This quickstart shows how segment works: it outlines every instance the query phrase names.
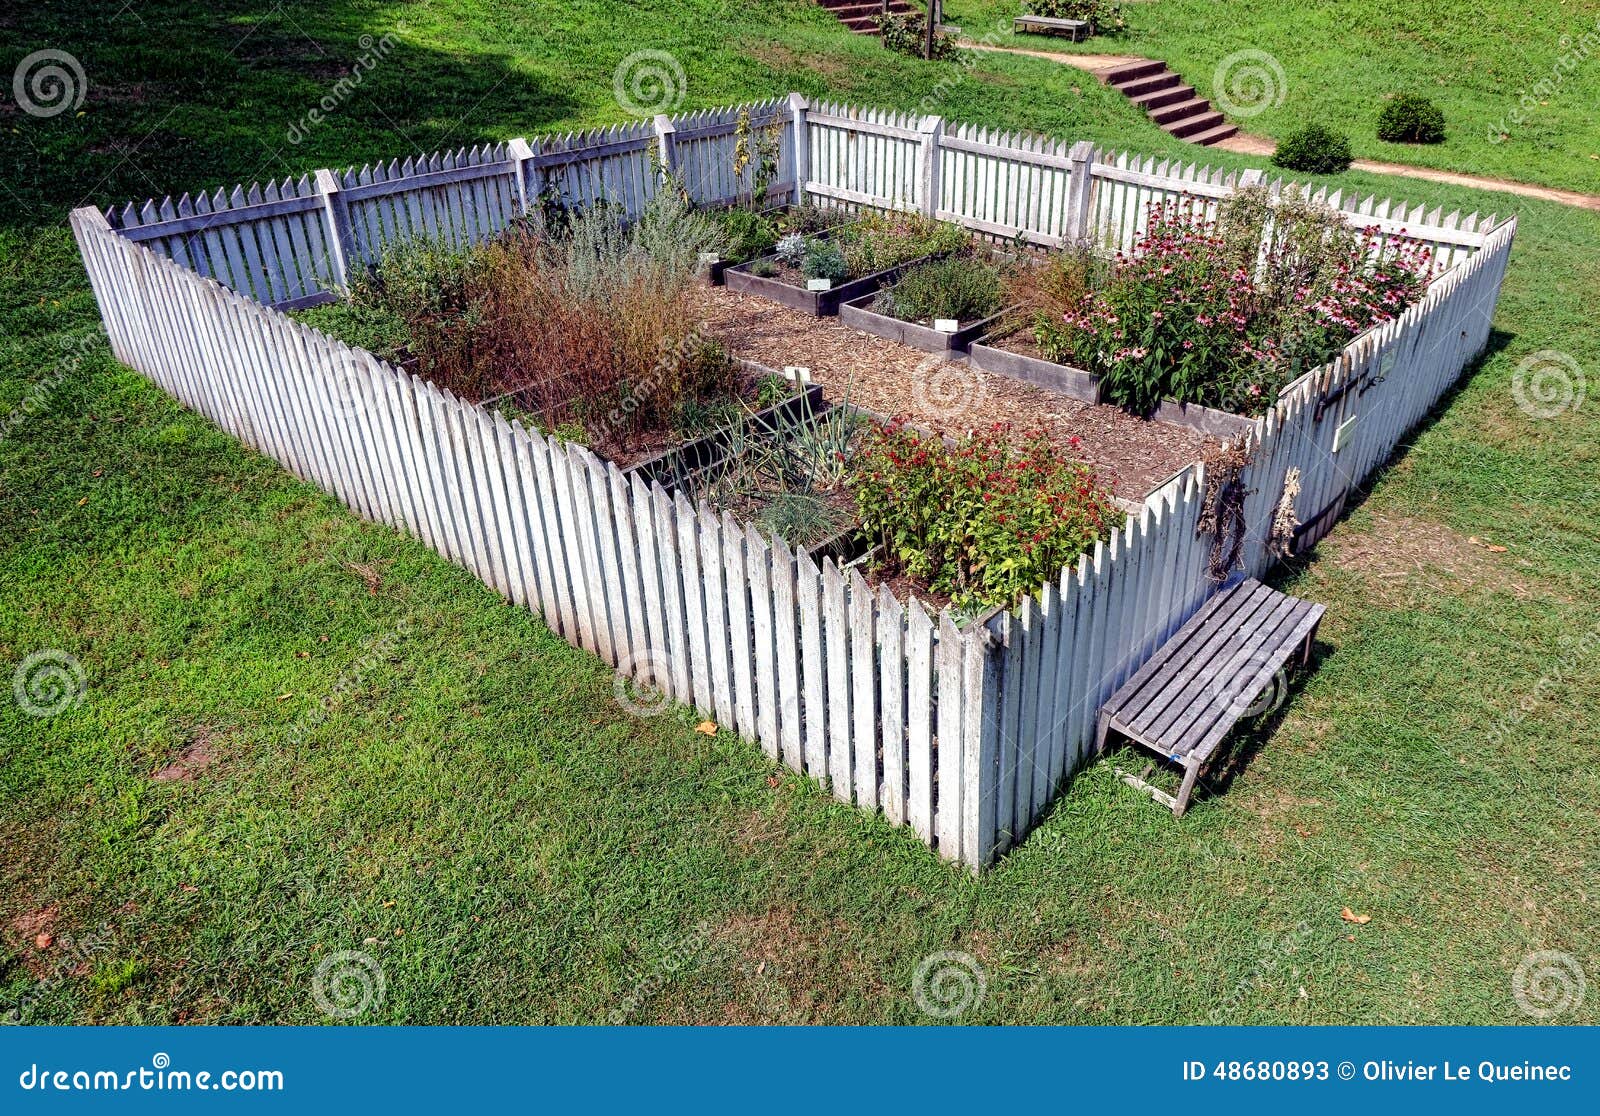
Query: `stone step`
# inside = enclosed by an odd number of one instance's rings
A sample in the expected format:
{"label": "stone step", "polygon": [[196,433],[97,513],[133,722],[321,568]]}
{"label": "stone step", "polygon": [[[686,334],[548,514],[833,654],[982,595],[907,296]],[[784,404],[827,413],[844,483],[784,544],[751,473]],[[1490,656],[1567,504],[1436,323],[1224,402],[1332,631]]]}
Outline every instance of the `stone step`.
{"label": "stone step", "polygon": [[[884,10],[880,3],[862,3],[858,1],[829,9],[841,20],[846,21],[860,19],[874,19]],[[890,12],[901,14],[914,10],[903,0],[891,0],[889,7]]]}
{"label": "stone step", "polygon": [[1219,112],[1210,112],[1183,118],[1162,127],[1177,138],[1185,138],[1205,132],[1226,123],[1225,117]]}
{"label": "stone step", "polygon": [[1158,60],[1142,60],[1137,62],[1129,63],[1107,70],[1100,75],[1102,82],[1121,88],[1128,82],[1166,72],[1166,64]]}
{"label": "stone step", "polygon": [[1162,88],[1153,92],[1141,94],[1129,99],[1135,104],[1149,111],[1171,104],[1192,99],[1195,95],[1195,90],[1186,83]]}
{"label": "stone step", "polygon": [[1182,137],[1195,145],[1208,146],[1237,134],[1239,130],[1236,124],[1224,124],[1207,131]]}
{"label": "stone step", "polygon": [[1190,99],[1154,109],[1150,114],[1157,123],[1164,126],[1194,116],[1206,113],[1211,110],[1211,103],[1207,99],[1195,97]]}
{"label": "stone step", "polygon": [[1177,74],[1169,71],[1165,71],[1156,75],[1140,77],[1123,85],[1115,87],[1130,98],[1136,96],[1181,85],[1183,79]]}

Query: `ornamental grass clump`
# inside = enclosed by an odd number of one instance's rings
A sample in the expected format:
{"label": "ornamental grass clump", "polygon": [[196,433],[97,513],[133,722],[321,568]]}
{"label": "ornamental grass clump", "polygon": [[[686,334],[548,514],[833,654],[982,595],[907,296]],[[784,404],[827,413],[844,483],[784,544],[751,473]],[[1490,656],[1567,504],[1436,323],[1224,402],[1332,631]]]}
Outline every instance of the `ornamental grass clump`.
{"label": "ornamental grass clump", "polygon": [[[671,432],[692,401],[729,397],[737,387],[738,369],[719,345],[699,332],[690,300],[701,253],[715,244],[720,234],[715,218],[691,210],[670,191],[661,191],[639,220],[629,223],[612,207],[601,205],[552,223],[536,212],[484,245],[459,249],[424,240],[392,249],[352,290],[344,325],[384,344],[383,355],[415,367],[420,375],[470,401],[513,395],[517,406],[546,429],[582,427],[588,445],[617,454]],[[329,316],[316,324],[340,325]]]}
{"label": "ornamental grass clump", "polygon": [[993,263],[964,253],[911,267],[891,288],[880,295],[873,306],[876,311],[908,321],[930,323],[938,319],[952,319],[962,322],[972,322],[991,316],[1001,309],[1004,290],[1002,270]]}
{"label": "ornamental grass clump", "polygon": [[950,448],[940,439],[897,422],[870,429],[857,452],[850,482],[865,535],[881,548],[877,566],[884,573],[904,573],[964,610],[1011,606],[1059,574],[1061,569],[1106,536],[1122,517],[1087,465],[1064,456],[1042,430],[1016,436],[1003,424],[968,434]]}

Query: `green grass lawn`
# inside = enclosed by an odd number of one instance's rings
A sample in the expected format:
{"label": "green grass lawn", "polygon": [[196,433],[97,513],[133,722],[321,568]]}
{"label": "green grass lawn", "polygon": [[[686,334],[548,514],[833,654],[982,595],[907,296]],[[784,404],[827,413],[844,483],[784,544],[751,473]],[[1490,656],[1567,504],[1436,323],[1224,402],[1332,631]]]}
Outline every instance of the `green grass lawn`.
{"label": "green grass lawn", "polygon": [[[1241,59],[1231,71],[1222,64],[1240,52],[1266,52],[1278,65],[1257,66],[1273,83],[1272,107],[1235,121],[1249,131],[1279,138],[1306,122],[1318,121],[1349,134],[1356,156],[1600,193],[1600,122],[1592,108],[1600,99],[1600,15],[1593,6],[1560,0],[1489,0],[1471,5],[1439,0],[1402,4],[1301,0],[1247,5],[1206,0],[1169,0],[1126,4],[1127,33],[1070,44],[1058,38],[1009,32],[1016,0],[948,0],[945,15],[971,38],[1037,50],[1132,54],[1164,60],[1203,96],[1218,102],[1221,83],[1242,101],[1247,93],[1219,78],[1221,72],[1243,80],[1253,60]],[[1390,94],[1409,91],[1429,96],[1445,111],[1447,139],[1439,145],[1394,144],[1375,138],[1378,108]]]}
{"label": "green grass lawn", "polygon": [[[1600,622],[1596,402],[1543,421],[1517,410],[1509,386],[1522,356],[1554,348],[1597,368],[1590,293],[1600,282],[1600,217],[1573,209],[1352,174],[1359,189],[1466,209],[1517,210],[1523,220],[1490,354],[1312,559],[1282,577],[1285,588],[1329,605],[1317,669],[1221,788],[1178,823],[1095,767],[1075,781],[1040,829],[982,881],[938,862],[911,836],[832,800],[724,732],[707,739],[685,715],[638,720],[619,709],[607,670],[418,544],[367,524],[229,439],[112,360],[64,222],[68,208],[625,118],[611,97],[611,71],[632,49],[668,48],[683,61],[689,108],[790,90],[911,108],[954,71],[885,55],[800,3],[613,5],[436,2],[424,4],[169,5],[106,22],[52,2],[2,16],[9,63],[43,46],[72,50],[90,78],[83,115],[0,117],[0,418],[33,400],[0,441],[0,674],[42,647],[70,651],[88,674],[84,703],[45,720],[0,701],[0,1012],[23,999],[37,1022],[321,1022],[312,980],[323,957],[360,949],[383,965],[386,995],[361,1021],[398,1022],[720,1022],[926,1022],[910,991],[919,961],[938,950],[968,951],[986,968],[987,994],[962,1022],[1527,1022],[1511,997],[1511,973],[1531,950],[1569,952],[1596,978],[1600,690],[1592,658]],[[1090,79],[1044,62],[984,58],[939,103],[945,114],[1168,152],[1179,149]],[[397,50],[303,145],[283,137],[361,48],[403,21]],[[1513,176],[1540,181],[1543,154],[1509,146]],[[1600,1022],[1595,995],[1562,1022]]]}

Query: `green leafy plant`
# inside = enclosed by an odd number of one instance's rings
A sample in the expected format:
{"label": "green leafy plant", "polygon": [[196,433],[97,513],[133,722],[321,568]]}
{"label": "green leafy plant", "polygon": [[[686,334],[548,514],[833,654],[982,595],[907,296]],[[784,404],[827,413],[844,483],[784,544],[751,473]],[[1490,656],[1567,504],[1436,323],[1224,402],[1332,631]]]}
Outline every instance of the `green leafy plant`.
{"label": "green leafy plant", "polygon": [[768,374],[760,377],[756,385],[756,398],[757,406],[764,409],[783,402],[795,394],[797,384],[782,375]]}
{"label": "green leafy plant", "polygon": [[844,281],[849,272],[845,256],[838,245],[829,241],[812,241],[807,245],[801,265],[802,276],[807,280],[826,279],[835,284]]}
{"label": "green leafy plant", "polygon": [[853,224],[839,228],[832,234],[831,242],[838,245],[844,257],[848,277],[855,278],[896,267],[926,256],[945,254],[969,248],[971,240],[959,226],[913,214],[891,213],[869,213]]}
{"label": "green leafy plant", "polygon": [[875,301],[876,311],[910,321],[930,322],[941,317],[970,323],[990,316],[1001,308],[1004,289],[1000,267],[965,254],[925,263],[910,269]]}
{"label": "green leafy plant", "polygon": [[748,202],[752,209],[760,209],[765,203],[769,188],[779,169],[783,135],[785,124],[781,117],[760,128],[755,128],[749,108],[742,108],[737,116],[732,167],[735,179],[742,180],[748,170],[751,174],[751,189]]}
{"label": "green leafy plant", "polygon": [[731,427],[725,463],[707,475],[685,474],[678,461],[674,483],[699,501],[756,522],[794,546],[810,546],[842,533],[854,522],[853,506],[845,485],[854,445],[866,422],[847,404],[814,411],[806,405],[774,416],[769,429],[750,424]]}
{"label": "green leafy plant", "polygon": [[1348,138],[1320,124],[1311,123],[1293,131],[1280,141],[1271,159],[1272,164],[1287,169],[1316,174],[1330,174],[1341,173],[1348,169],[1354,157]]}
{"label": "green leafy plant", "polygon": [[1144,415],[1165,398],[1255,414],[1266,409],[1289,379],[1332,358],[1352,337],[1399,314],[1420,296],[1428,275],[1429,253],[1423,246],[1401,238],[1379,239],[1376,230],[1350,230],[1339,215],[1289,194],[1279,203],[1260,187],[1225,205],[1217,222],[1208,221],[1178,203],[1152,205],[1145,234],[1129,257],[1120,258],[1104,284],[1058,318],[1040,322],[1039,339],[1049,358],[1079,365],[1097,374],[1107,400]]}
{"label": "green leafy plant", "polygon": [[718,249],[722,258],[731,263],[741,263],[770,253],[778,241],[773,220],[766,215],[746,207],[733,207],[718,212],[717,219],[722,230]]}
{"label": "green leafy plant", "polygon": [[1379,111],[1377,123],[1377,138],[1388,142],[1418,144],[1441,143],[1445,138],[1445,118],[1443,112],[1430,99],[1415,93],[1400,93],[1387,100]]}
{"label": "green leafy plant", "polygon": [[[913,12],[899,13],[884,12],[877,15],[876,20],[883,46],[888,49],[919,58],[923,57],[926,40],[927,25],[925,17],[920,13]],[[933,38],[931,58],[935,60],[942,60],[954,57],[957,52],[956,41],[941,30],[936,30]]]}
{"label": "green leafy plant", "polygon": [[1029,13],[1047,18],[1083,20],[1092,24],[1097,33],[1117,33],[1126,30],[1127,23],[1123,4],[1109,0],[1026,0],[1025,7]]}
{"label": "green leafy plant", "polygon": [[901,571],[923,582],[933,592],[949,596],[957,608],[1009,607],[1059,574],[1061,569],[1106,535],[1120,517],[1108,494],[1098,487],[1088,467],[1063,455],[1047,434],[1036,430],[1017,439],[1004,424],[966,435],[953,446],[898,422],[872,428],[858,452],[850,481],[865,532],[881,547],[880,568]]}

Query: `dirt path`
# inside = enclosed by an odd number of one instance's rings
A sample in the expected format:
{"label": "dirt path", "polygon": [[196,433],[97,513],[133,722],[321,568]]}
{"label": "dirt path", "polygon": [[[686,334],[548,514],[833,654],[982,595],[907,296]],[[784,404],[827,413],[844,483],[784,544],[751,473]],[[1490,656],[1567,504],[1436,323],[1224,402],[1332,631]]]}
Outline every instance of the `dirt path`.
{"label": "dirt path", "polygon": [[[1526,183],[1401,164],[1358,159],[1351,164],[1353,169],[1379,174],[1406,177],[1452,185],[1504,192],[1600,212],[1600,196]],[[1146,60],[1137,56],[1101,54],[1079,55],[963,42],[963,49],[1028,56],[1067,65],[1097,75],[1121,65]],[[1214,145],[1218,148],[1237,153],[1264,156],[1271,155],[1275,149],[1275,142],[1267,137],[1241,132]]]}

